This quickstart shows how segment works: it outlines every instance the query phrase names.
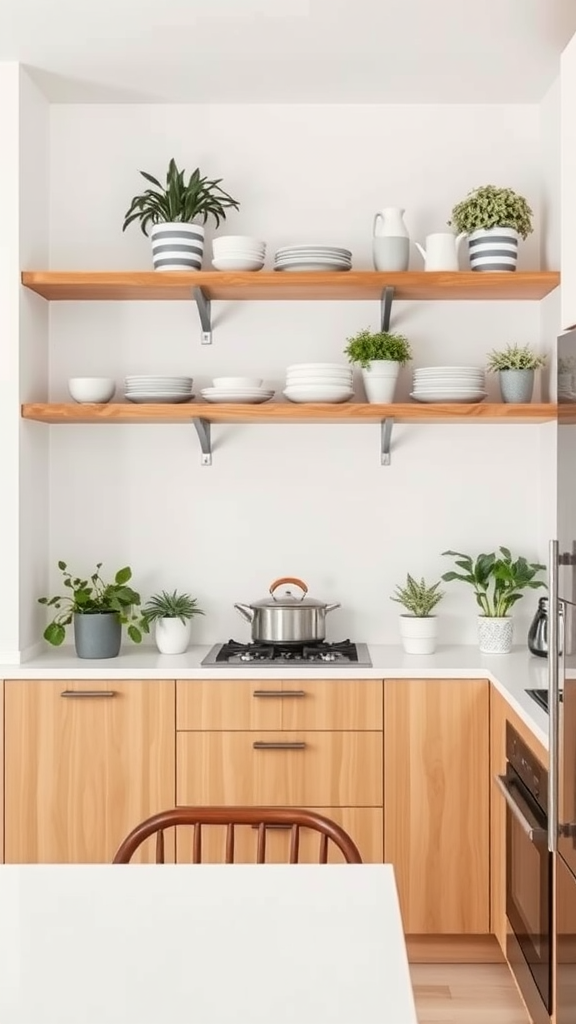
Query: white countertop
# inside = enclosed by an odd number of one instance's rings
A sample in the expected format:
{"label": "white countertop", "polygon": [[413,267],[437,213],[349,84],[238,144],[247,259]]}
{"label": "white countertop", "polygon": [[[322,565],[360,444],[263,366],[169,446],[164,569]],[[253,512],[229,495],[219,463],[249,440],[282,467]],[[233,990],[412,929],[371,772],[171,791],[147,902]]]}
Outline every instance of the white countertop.
{"label": "white countertop", "polygon": [[[547,688],[547,660],[533,657],[525,647],[517,647],[508,655],[489,656],[481,654],[475,645],[439,647],[435,654],[422,656],[406,655],[400,646],[369,645],[372,668],[332,668],[328,666],[288,669],[258,668],[253,662],[244,668],[221,666],[201,667],[200,663],[210,650],[210,645],[191,647],[185,654],[176,656],[159,655],[155,647],[136,647],[125,642],[119,658],[102,660],[82,660],[77,658],[72,646],[51,650],[19,665],[0,665],[0,679],[60,679],[64,680],[121,679],[286,679],[453,678],[457,679],[488,678],[547,750],[548,746],[548,717],[526,692],[526,688]],[[567,659],[569,676],[576,676],[576,659]]]}
{"label": "white countertop", "polygon": [[159,1024],[248,1024],[417,1024],[400,913],[392,865],[377,865],[177,865],[153,866],[6,865],[0,873],[0,960],[2,967],[0,1018],[3,1024]]}

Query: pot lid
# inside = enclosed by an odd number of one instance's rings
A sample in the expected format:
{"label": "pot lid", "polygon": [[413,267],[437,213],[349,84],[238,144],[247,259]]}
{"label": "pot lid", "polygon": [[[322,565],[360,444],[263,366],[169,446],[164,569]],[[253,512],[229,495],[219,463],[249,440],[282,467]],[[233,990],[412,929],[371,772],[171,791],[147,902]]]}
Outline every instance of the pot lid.
{"label": "pot lid", "polygon": [[[301,579],[290,577],[283,577],[273,581],[269,589],[270,597],[252,603],[251,608],[271,607],[278,608],[312,607],[326,608],[326,603],[309,597],[307,585]],[[286,592],[277,596],[275,592],[281,586],[287,586]],[[296,587],[295,592],[291,587]]]}

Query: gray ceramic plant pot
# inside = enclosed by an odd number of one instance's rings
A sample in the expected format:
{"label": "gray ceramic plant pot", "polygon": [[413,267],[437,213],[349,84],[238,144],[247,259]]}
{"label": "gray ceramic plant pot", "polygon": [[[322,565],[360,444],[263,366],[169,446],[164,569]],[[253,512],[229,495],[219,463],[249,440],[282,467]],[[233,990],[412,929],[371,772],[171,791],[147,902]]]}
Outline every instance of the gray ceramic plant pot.
{"label": "gray ceramic plant pot", "polygon": [[96,659],[113,658],[119,655],[121,643],[121,633],[122,627],[117,614],[113,612],[101,612],[103,613],[74,614],[74,633],[76,653],[79,658],[86,659]]}
{"label": "gray ceramic plant pot", "polygon": [[499,371],[499,379],[501,396],[503,403],[530,403],[532,399],[534,384],[534,370],[530,369],[510,369]]}

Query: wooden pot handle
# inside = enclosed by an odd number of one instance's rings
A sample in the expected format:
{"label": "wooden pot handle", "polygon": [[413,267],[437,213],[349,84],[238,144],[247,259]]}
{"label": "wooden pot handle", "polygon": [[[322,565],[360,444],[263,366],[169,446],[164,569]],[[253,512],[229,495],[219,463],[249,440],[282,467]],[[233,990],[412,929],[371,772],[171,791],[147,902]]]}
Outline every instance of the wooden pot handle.
{"label": "wooden pot handle", "polygon": [[299,578],[291,577],[283,577],[275,580],[270,586],[269,593],[273,596],[276,589],[282,585],[289,584],[295,585],[303,591],[302,600],[308,591],[307,585]]}

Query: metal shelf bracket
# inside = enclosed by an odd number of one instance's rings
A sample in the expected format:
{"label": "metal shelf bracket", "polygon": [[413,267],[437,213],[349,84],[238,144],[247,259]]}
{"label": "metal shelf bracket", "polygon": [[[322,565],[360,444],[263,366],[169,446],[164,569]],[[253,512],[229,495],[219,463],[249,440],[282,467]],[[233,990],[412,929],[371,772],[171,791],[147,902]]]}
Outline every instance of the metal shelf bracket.
{"label": "metal shelf bracket", "polygon": [[381,465],[388,466],[391,464],[391,439],[394,420],[391,416],[381,422]]}
{"label": "metal shelf bracket", "polygon": [[209,421],[197,416],[192,421],[198,435],[199,440],[202,453],[201,464],[204,466],[212,466],[211,425]]}
{"label": "metal shelf bracket", "polygon": [[394,297],[394,286],[386,286],[382,292],[381,303],[381,328],[382,332],[388,332],[390,327],[390,321],[392,305]]}
{"label": "metal shelf bracket", "polygon": [[211,304],[211,300],[206,295],[201,287],[195,287],[193,290],[193,297],[196,302],[202,329],[201,342],[204,346],[212,344]]}

